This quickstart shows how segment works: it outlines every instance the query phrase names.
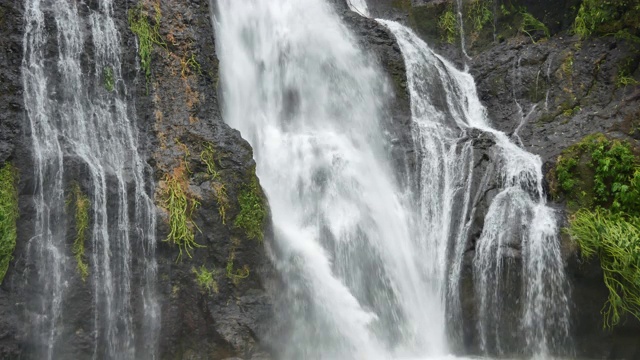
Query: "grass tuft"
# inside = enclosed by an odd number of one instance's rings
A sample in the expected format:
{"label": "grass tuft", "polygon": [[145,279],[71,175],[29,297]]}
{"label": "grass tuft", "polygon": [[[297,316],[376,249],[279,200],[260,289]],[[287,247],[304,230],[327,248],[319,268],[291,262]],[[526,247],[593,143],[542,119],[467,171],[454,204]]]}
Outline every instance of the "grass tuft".
{"label": "grass tuft", "polygon": [[147,13],[142,3],[128,11],[128,20],[131,31],[138,37],[139,47],[138,51],[141,65],[148,83],[151,76],[151,56],[154,44],[161,46],[166,48],[166,44],[159,33],[159,29],[161,17],[161,11],[158,3],[154,4],[155,16],[152,26]]}
{"label": "grass tuft", "polygon": [[522,22],[519,30],[530,37],[534,44],[536,43],[532,34],[536,32],[540,32],[544,33],[545,38],[550,38],[550,32],[546,25],[536,18],[530,13],[523,9],[519,12],[522,17]]}
{"label": "grass tuft", "polygon": [[222,181],[215,164],[215,152],[211,143],[204,143],[204,149],[201,153],[200,158],[207,168],[207,173],[212,181],[212,187],[214,187],[216,199],[218,206],[219,215],[223,224],[226,224],[226,214],[229,207],[229,203],[225,184]]}
{"label": "grass tuft", "polygon": [[160,193],[162,205],[169,213],[169,219],[170,231],[165,241],[172,243],[178,246],[179,252],[176,262],[180,262],[184,253],[191,258],[190,250],[203,246],[195,243],[195,232],[197,227],[192,218],[194,210],[198,208],[200,204],[197,200],[188,194],[188,180],[186,174],[187,170],[184,160],[172,173],[166,175],[163,183],[161,184]]}
{"label": "grass tuft", "polygon": [[604,276],[604,282],[609,291],[609,297],[602,310],[605,328],[611,328],[618,324],[624,314],[629,314],[640,320],[640,219],[636,217],[628,217],[621,214],[616,214],[606,209],[598,208],[594,211],[583,209],[579,211],[572,217],[568,231],[569,235],[579,244],[583,258],[588,259],[598,255]]}

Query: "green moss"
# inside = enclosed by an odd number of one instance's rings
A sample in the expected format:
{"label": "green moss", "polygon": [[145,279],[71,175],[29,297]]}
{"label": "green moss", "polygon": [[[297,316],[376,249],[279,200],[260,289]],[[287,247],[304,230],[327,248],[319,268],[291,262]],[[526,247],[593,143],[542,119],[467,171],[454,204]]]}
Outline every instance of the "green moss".
{"label": "green moss", "polygon": [[573,107],[566,109],[563,111],[563,115],[567,117],[571,117],[580,112],[581,111],[581,107],[577,105]]}
{"label": "green moss", "polygon": [[438,19],[438,26],[442,41],[452,44],[456,41],[459,31],[457,21],[458,21],[453,8],[453,4],[449,4],[446,10],[442,13]]}
{"label": "green moss", "polygon": [[219,291],[218,285],[215,279],[215,270],[209,270],[203,265],[198,269],[192,267],[192,273],[194,273],[196,277],[196,282],[200,288],[203,292],[212,293],[218,293]]}
{"label": "green moss", "polygon": [[612,327],[618,324],[624,314],[630,314],[640,320],[640,219],[599,208],[595,210],[582,209],[573,216],[567,231],[580,247],[582,256],[587,259],[597,256],[600,262],[603,272],[603,280],[609,291],[609,297],[602,310],[605,327]]}
{"label": "green moss", "polygon": [[142,3],[128,11],[128,20],[130,29],[138,38],[138,52],[140,59],[141,66],[145,74],[147,84],[150,79],[151,73],[151,56],[154,44],[159,46],[166,47],[166,43],[162,39],[159,33],[159,29],[161,17],[161,12],[158,2],[154,6],[155,17],[152,25],[146,10]]}
{"label": "green moss", "polygon": [[190,250],[201,246],[195,242],[195,232],[197,228],[195,223],[192,219],[193,212],[199,207],[200,203],[188,193],[188,180],[185,173],[187,172],[186,166],[183,161],[171,174],[167,174],[164,181],[161,185],[160,190],[162,205],[169,213],[169,219],[170,231],[165,241],[172,243],[178,246],[179,250],[179,254],[176,261],[181,261],[184,252],[191,258]]}
{"label": "green moss", "polygon": [[17,232],[17,227],[16,223],[19,217],[18,198],[17,188],[18,174],[17,169],[10,163],[6,163],[0,170],[0,284],[3,281],[13,256],[16,244]]}
{"label": "green moss", "polygon": [[263,195],[257,178],[254,171],[250,180],[243,188],[239,196],[238,200],[240,207],[240,211],[235,220],[235,226],[244,230],[247,238],[254,239],[263,240],[264,236],[263,229],[267,216],[266,202]]}
{"label": "green moss", "polygon": [[76,260],[77,266],[77,270],[84,282],[89,275],[89,266],[86,260],[85,251],[85,244],[87,236],[87,231],[89,227],[90,218],[89,214],[91,206],[88,196],[82,192],[79,184],[75,183],[72,187],[67,203],[73,205],[75,226],[75,236],[72,248],[72,252]]}
{"label": "green moss", "polygon": [[114,90],[114,86],[115,84],[113,70],[111,67],[107,66],[103,69],[104,88],[109,92],[111,92]]}

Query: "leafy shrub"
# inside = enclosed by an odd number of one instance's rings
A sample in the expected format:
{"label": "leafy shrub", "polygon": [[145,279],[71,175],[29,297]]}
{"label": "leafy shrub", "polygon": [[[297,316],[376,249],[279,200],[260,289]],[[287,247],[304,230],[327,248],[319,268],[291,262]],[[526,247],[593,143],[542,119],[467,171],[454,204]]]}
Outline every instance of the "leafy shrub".
{"label": "leafy shrub", "polygon": [[609,297],[603,309],[605,327],[612,327],[619,323],[622,315],[628,313],[640,319],[640,161],[634,154],[630,144],[624,141],[609,139],[601,134],[595,134],[586,137],[578,143],[566,149],[559,158],[555,169],[559,190],[567,196],[568,200],[577,202],[580,206],[570,218],[570,225],[566,231],[578,243],[583,257],[588,259],[598,255],[604,276],[603,280],[609,291]]}
{"label": "leafy shrub", "polygon": [[459,30],[458,31],[457,19],[452,5],[449,5],[446,11],[444,11],[438,20],[438,27],[441,33],[442,40],[450,44],[454,43],[457,37]]}
{"label": "leafy shrub", "polygon": [[593,35],[602,35],[619,34],[619,36],[637,38],[637,34],[640,29],[640,0],[583,0],[573,24],[573,32],[583,38]]}

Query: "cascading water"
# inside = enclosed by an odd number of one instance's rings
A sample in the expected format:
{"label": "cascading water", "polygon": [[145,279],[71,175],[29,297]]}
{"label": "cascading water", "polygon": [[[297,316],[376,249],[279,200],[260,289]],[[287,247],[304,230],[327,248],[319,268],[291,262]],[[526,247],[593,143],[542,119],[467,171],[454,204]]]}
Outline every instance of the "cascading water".
{"label": "cascading water", "polygon": [[[276,229],[275,263],[287,282],[286,309],[293,326],[292,334],[284,346],[282,358],[373,359],[401,356],[440,356],[447,353],[442,285],[446,260],[440,252],[432,250],[430,241],[420,236],[422,226],[438,226],[449,221],[434,213],[428,222],[415,218],[408,198],[395,182],[381,126],[383,107],[390,94],[381,72],[358,48],[357,43],[324,0],[240,1],[217,1],[217,31],[221,64],[226,121],[240,130],[253,146],[261,182],[269,197]],[[447,245],[438,235],[432,234],[442,247]]]}
{"label": "cascading water", "polygon": [[[555,217],[552,209],[546,206],[542,185],[541,161],[539,157],[528,153],[512,143],[505,134],[490,128],[486,115],[477,95],[473,78],[467,73],[460,72],[445,60],[433,53],[431,49],[410,30],[397,23],[381,20],[395,35],[401,47],[407,68],[414,122],[419,129],[429,127],[433,129],[428,133],[420,132],[416,143],[425,155],[433,156],[432,147],[441,147],[448,142],[450,147],[465,136],[465,132],[474,128],[490,134],[495,138],[500,158],[501,190],[492,202],[485,219],[483,232],[476,245],[474,273],[479,315],[479,329],[482,351],[502,354],[500,328],[513,328],[513,324],[508,324],[500,319],[505,309],[501,300],[509,290],[502,287],[505,281],[504,263],[513,252],[521,251],[522,263],[522,298],[520,327],[525,348],[517,352],[545,357],[550,352],[556,353],[566,351],[569,328],[569,309]],[[440,184],[433,185],[434,173],[421,174],[420,184],[428,187],[428,193],[438,192],[446,196],[447,180],[460,191],[469,191],[470,187],[460,180],[472,178],[470,173],[466,177],[461,173],[448,179],[446,174],[454,173],[461,164],[468,164],[470,157],[463,147],[459,153],[448,152],[457,159],[442,156],[427,166],[438,168],[438,163],[446,169],[437,171],[441,176]],[[467,243],[464,221],[460,221],[458,236],[445,238],[439,241],[454,241],[454,252],[446,258],[451,262],[450,291],[457,291],[462,253]],[[433,196],[421,200],[421,209],[430,208],[423,216],[433,213],[448,214],[453,209],[433,200]],[[465,215],[469,207],[469,193],[462,197],[460,214]],[[443,203],[452,202],[456,199],[449,195]],[[425,231],[431,231],[440,227],[427,227]],[[439,251],[446,251],[446,246],[438,246]]]}
{"label": "cascading water", "polygon": [[[542,354],[556,349],[548,344],[568,335],[568,308],[563,289],[564,279],[553,211],[545,206],[539,158],[520,149],[503,133],[491,129],[476,93],[474,79],[433,53],[425,43],[403,25],[381,20],[397,37],[407,65],[413,120],[413,137],[418,156],[418,191],[400,189],[393,176],[381,122],[389,92],[380,70],[365,57],[329,5],[321,0],[243,1],[217,1],[217,30],[226,121],[241,131],[254,147],[258,174],[269,197],[276,231],[274,262],[284,278],[287,291],[282,295],[292,330],[282,345],[282,358],[365,359],[449,356],[448,330],[459,318],[459,281],[475,207],[472,191],[474,150],[468,134],[474,128],[496,139],[502,188],[489,209],[474,261],[482,351],[493,352],[488,339],[494,337],[492,317],[500,308],[499,295],[505,251],[511,245],[521,248],[524,285],[521,328],[527,343],[523,353]],[[352,8],[362,13],[362,8],[351,2]]]}
{"label": "cascading water", "polygon": [[[65,176],[67,162],[79,163],[87,177],[90,198],[92,226],[87,241],[91,241],[87,287],[93,286],[93,329],[85,329],[93,338],[94,358],[128,359],[155,358],[160,309],[155,298],[156,265],[155,256],[155,213],[144,174],[144,165],[137,151],[137,133],[132,109],[127,105],[128,96],[121,72],[121,51],[119,35],[113,19],[113,4],[111,0],[100,1],[97,9],[82,17],[76,2],[63,1],[26,0],[23,75],[25,105],[30,123],[35,167],[35,205],[37,213],[34,236],[29,243],[29,259],[38,275],[40,291],[36,296],[37,304],[29,311],[33,316],[31,332],[40,357],[50,359],[67,357],[65,345],[77,330],[66,326],[64,316],[74,311],[67,306],[69,300],[68,283],[79,276],[74,274],[76,265],[66,231],[65,190],[69,185]],[[89,39],[93,45],[93,77],[83,74],[83,58]],[[140,256],[140,280],[134,287],[132,255]],[[134,325],[132,320],[135,305],[143,318],[141,324]],[[141,304],[131,304],[133,291],[140,291]],[[49,43],[57,43],[57,51],[52,55]],[[84,38],[83,30],[90,28],[91,39]]]}

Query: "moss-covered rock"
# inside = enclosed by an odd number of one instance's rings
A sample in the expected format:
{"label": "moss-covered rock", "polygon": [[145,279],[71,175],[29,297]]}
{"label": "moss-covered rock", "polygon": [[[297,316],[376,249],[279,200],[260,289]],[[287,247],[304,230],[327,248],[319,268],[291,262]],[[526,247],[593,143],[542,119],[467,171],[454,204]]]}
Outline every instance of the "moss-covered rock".
{"label": "moss-covered rock", "polygon": [[17,186],[18,176],[17,169],[10,163],[5,163],[0,169],[0,284],[3,281],[10,263],[13,258],[13,253],[16,246],[17,230],[17,222],[19,215]]}

